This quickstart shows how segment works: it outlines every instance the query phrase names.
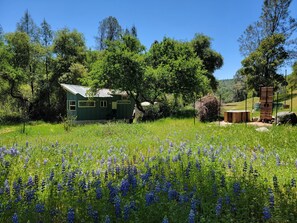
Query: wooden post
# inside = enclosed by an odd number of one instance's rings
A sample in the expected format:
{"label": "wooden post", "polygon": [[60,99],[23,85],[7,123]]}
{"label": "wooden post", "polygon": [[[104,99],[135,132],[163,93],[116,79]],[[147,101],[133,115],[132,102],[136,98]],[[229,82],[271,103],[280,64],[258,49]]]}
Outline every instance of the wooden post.
{"label": "wooden post", "polygon": [[275,122],[277,125],[277,120],[278,106],[278,97],[279,93],[277,91],[277,96],[276,101],[277,99],[276,107],[276,111]]}
{"label": "wooden post", "polygon": [[291,87],[291,107],[290,112],[292,112],[293,102],[293,87]]}

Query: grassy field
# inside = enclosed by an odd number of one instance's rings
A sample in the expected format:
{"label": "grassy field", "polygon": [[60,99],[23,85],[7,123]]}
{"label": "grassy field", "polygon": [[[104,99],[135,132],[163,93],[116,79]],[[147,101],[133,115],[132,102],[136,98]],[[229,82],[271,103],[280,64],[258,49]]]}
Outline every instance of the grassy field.
{"label": "grassy field", "polygon": [[297,218],[297,193],[296,182],[297,160],[297,128],[289,126],[274,126],[269,128],[269,132],[257,132],[256,127],[239,124],[222,127],[215,123],[194,123],[193,119],[165,119],[154,122],[131,124],[115,123],[82,125],[73,127],[70,131],[65,131],[62,124],[32,123],[26,127],[26,132],[22,135],[20,126],[0,126],[0,222],[178,222],[294,222]]}
{"label": "grassy field", "polygon": [[[236,102],[224,104],[222,108],[222,112],[229,110],[245,110],[246,106],[248,111],[253,111],[251,115],[253,117],[259,117],[260,115],[260,111],[256,111],[252,109],[254,108],[253,106],[254,104],[259,102],[259,97],[253,97],[255,98],[251,98],[247,99],[247,101]],[[289,93],[285,96],[280,95],[279,102],[280,103],[289,105],[289,108],[283,109],[285,108],[280,107],[278,108],[278,112],[287,111],[291,111],[297,113],[297,92],[296,90],[292,92],[292,102],[291,99],[291,94]],[[274,109],[273,112],[273,116],[277,115],[276,114],[276,109]],[[276,103],[276,94],[274,100]]]}

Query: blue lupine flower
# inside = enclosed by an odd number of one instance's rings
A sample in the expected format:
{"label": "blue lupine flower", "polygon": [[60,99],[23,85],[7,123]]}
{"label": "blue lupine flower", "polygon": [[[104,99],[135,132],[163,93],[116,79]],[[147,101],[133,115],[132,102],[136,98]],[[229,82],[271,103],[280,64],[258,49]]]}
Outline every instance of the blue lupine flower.
{"label": "blue lupine flower", "polygon": [[120,203],[121,201],[119,197],[117,195],[114,200],[115,202],[114,207],[115,205],[115,213],[117,218],[121,218],[121,207]]}
{"label": "blue lupine flower", "polygon": [[263,210],[263,216],[264,220],[269,220],[271,217],[271,215],[269,207],[264,207]]}
{"label": "blue lupine flower", "polygon": [[192,151],[190,147],[187,152],[187,156],[190,157],[192,155]]}
{"label": "blue lupine flower", "polygon": [[57,187],[58,192],[61,192],[63,190],[63,186],[59,183],[58,182]]}
{"label": "blue lupine flower", "polygon": [[43,204],[36,204],[35,209],[37,213],[43,213],[45,210],[45,208]]}
{"label": "blue lupine flower", "polygon": [[35,197],[35,190],[34,189],[32,190],[26,190],[25,192],[25,196],[28,203],[30,203]]}
{"label": "blue lupine flower", "polygon": [[5,193],[7,193],[9,196],[10,192],[10,186],[8,180],[6,179],[4,183],[4,187]]}
{"label": "blue lupine flower", "polygon": [[20,194],[18,194],[15,200],[15,203],[17,203],[22,200],[22,198]]}
{"label": "blue lupine flower", "polygon": [[219,216],[221,214],[222,208],[222,203],[223,199],[221,198],[219,198],[217,203],[215,211],[216,211],[216,215]]}
{"label": "blue lupine flower", "polygon": [[54,177],[54,172],[55,171],[51,170],[49,180],[52,181]]}
{"label": "blue lupine flower", "polygon": [[130,204],[130,209],[136,211],[137,210],[136,203],[135,201],[131,201]]}
{"label": "blue lupine flower", "polygon": [[229,205],[231,204],[231,201],[229,196],[226,196],[225,199],[226,204]]}
{"label": "blue lupine flower", "polygon": [[111,221],[109,216],[107,214],[105,218],[105,223],[110,223]]}
{"label": "blue lupine flower", "polygon": [[274,208],[274,196],[273,192],[271,188],[268,188],[269,198],[269,202],[271,210],[272,209]]}
{"label": "blue lupine flower", "polygon": [[101,187],[97,187],[99,188],[96,188],[96,199],[101,199],[102,197],[102,191]]}
{"label": "blue lupine flower", "polygon": [[188,217],[188,222],[191,223],[195,223],[195,214],[194,210],[191,209]]}
{"label": "blue lupine flower", "polygon": [[152,192],[148,192],[150,193],[147,193],[145,197],[147,207],[148,206],[150,205],[154,202],[155,198],[154,193]]}
{"label": "blue lupine flower", "polygon": [[132,188],[136,188],[137,186],[137,180],[135,176],[130,173],[128,176],[128,180],[129,182],[132,186]]}
{"label": "blue lupine flower", "polygon": [[233,186],[233,191],[236,196],[238,196],[240,194],[241,190],[240,183],[236,182],[235,182]]}
{"label": "blue lupine flower", "polygon": [[228,164],[228,168],[231,169],[232,167],[231,161],[229,159]]}
{"label": "blue lupine flower", "polygon": [[169,223],[167,216],[166,215],[163,219],[162,223]]}
{"label": "blue lupine flower", "polygon": [[107,186],[109,190],[109,197],[110,197],[109,199],[112,203],[113,201],[116,196],[118,191],[117,192],[117,188],[112,186],[112,182],[110,181],[107,185]]}
{"label": "blue lupine flower", "polygon": [[172,158],[172,162],[177,162],[178,160],[178,156],[177,155]]}
{"label": "blue lupine flower", "polygon": [[124,220],[127,221],[129,217],[130,213],[130,205],[125,205],[124,208]]}
{"label": "blue lupine flower", "polygon": [[14,215],[12,217],[12,222],[14,223],[18,223],[19,221],[18,220],[18,216],[15,212]]}
{"label": "blue lupine flower", "polygon": [[123,179],[121,183],[120,190],[123,196],[126,196],[129,191],[130,184],[128,180],[129,179]]}
{"label": "blue lupine flower", "polygon": [[160,181],[156,181],[155,188],[155,190],[158,194],[161,190],[161,186],[159,182]]}
{"label": "blue lupine flower", "polygon": [[179,193],[175,190],[171,188],[170,188],[168,192],[168,199],[171,200],[178,200],[179,196]]}
{"label": "blue lupine flower", "polygon": [[196,165],[195,165],[199,172],[201,169],[201,165],[199,161],[197,159],[196,161]]}
{"label": "blue lupine flower", "polygon": [[67,217],[67,222],[70,223],[74,223],[75,219],[75,213],[73,208],[71,208],[68,210]]}
{"label": "blue lupine flower", "polygon": [[193,198],[191,201],[191,208],[192,210],[196,210],[198,202],[198,200]]}
{"label": "blue lupine flower", "polygon": [[97,210],[94,210],[92,214],[93,219],[95,223],[98,222],[99,218],[99,214]]}

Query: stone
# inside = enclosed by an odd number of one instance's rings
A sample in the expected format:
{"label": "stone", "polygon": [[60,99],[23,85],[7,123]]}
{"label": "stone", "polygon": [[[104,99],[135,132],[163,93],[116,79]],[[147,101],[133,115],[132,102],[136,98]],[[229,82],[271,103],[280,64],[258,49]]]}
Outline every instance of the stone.
{"label": "stone", "polygon": [[297,117],[295,113],[293,112],[281,112],[277,114],[277,122],[276,124],[278,125],[283,124],[287,124],[296,125],[297,123]]}
{"label": "stone", "polygon": [[261,132],[267,132],[270,130],[266,127],[259,127],[261,128],[257,128],[256,131]]}

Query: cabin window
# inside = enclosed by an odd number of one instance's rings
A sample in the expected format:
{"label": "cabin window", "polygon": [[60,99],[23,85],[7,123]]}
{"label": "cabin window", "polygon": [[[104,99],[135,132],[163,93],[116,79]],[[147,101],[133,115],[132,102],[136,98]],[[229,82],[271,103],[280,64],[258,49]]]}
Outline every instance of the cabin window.
{"label": "cabin window", "polygon": [[71,111],[75,111],[76,109],[76,101],[74,100],[69,100],[69,108],[67,108]]}
{"label": "cabin window", "polygon": [[78,107],[82,108],[95,107],[95,101],[85,100],[81,100],[79,101],[78,102]]}
{"label": "cabin window", "polygon": [[100,101],[100,107],[107,107],[107,101]]}

